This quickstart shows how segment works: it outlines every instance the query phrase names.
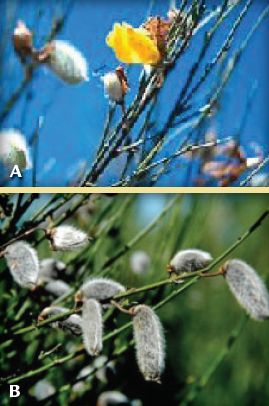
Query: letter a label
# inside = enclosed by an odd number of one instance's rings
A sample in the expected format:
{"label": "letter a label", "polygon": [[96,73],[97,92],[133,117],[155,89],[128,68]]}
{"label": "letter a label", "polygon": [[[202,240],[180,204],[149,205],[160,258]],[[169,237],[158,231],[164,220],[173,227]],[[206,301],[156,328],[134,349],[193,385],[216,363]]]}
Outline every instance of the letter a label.
{"label": "letter a label", "polygon": [[19,165],[15,165],[12,170],[11,175],[10,173],[10,178],[11,178],[15,175],[16,175],[21,178],[22,178],[22,175],[18,166]]}

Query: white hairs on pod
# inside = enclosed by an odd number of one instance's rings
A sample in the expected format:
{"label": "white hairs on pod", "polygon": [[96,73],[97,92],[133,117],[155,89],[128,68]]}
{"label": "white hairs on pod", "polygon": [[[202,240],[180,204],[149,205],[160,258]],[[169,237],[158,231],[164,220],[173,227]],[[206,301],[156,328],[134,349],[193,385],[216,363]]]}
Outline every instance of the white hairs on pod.
{"label": "white hairs on pod", "polygon": [[177,252],[170,262],[167,268],[171,272],[179,273],[177,274],[188,272],[194,272],[204,268],[212,261],[212,257],[210,253],[201,250],[195,249],[188,249]]}
{"label": "white hairs on pod", "polygon": [[61,280],[50,280],[44,287],[45,291],[54,297],[57,298],[61,296],[70,292],[71,292],[72,288],[65,282]]}
{"label": "white hairs on pod", "polygon": [[263,321],[269,318],[269,295],[266,286],[260,277],[252,267],[243,261],[238,259],[233,259],[226,262],[222,268],[223,273],[231,291],[240,305],[241,305],[254,320],[259,321]]}
{"label": "white hairs on pod", "polygon": [[130,258],[130,265],[133,273],[140,275],[145,275],[149,272],[151,264],[151,260],[149,256],[145,251],[139,250],[133,253]]}
{"label": "white hairs on pod", "polygon": [[[72,314],[72,315],[66,317],[66,318],[49,323],[50,326],[54,328],[58,328],[69,334],[76,335],[81,335],[82,333],[82,317],[76,314]],[[55,316],[59,315],[68,311],[69,309],[63,307],[57,306],[52,306],[44,309],[43,310],[38,317],[38,321],[40,322]]]}
{"label": "white hairs on pod", "polygon": [[56,392],[55,388],[48,381],[44,380],[39,380],[41,381],[38,381],[34,388],[33,396],[35,397],[37,401],[41,401],[52,395]]}
{"label": "white hairs on pod", "polygon": [[117,72],[108,72],[108,73],[101,77],[102,81],[103,81],[106,94],[109,99],[113,101],[120,102],[122,101],[123,97],[122,83],[121,82],[116,73]]}
{"label": "white hairs on pod", "polygon": [[[80,302],[86,299],[95,299],[98,301],[103,301],[113,297],[114,296],[125,291],[126,288],[117,282],[109,279],[103,278],[94,278],[85,282],[77,293],[75,297],[75,302]],[[102,308],[107,308],[111,306],[110,304],[102,304]]]}
{"label": "white hairs on pod", "polygon": [[30,149],[28,145],[25,137],[19,130],[12,128],[8,129],[4,129],[0,131],[0,158],[4,165],[11,167],[15,165],[19,166],[20,170],[27,170],[32,168],[32,164],[30,156]]}
{"label": "white hairs on pod", "polygon": [[25,287],[32,289],[36,287],[38,282],[39,267],[39,263],[37,254],[35,250],[27,243],[23,241],[13,243],[5,248],[4,255],[8,265],[10,271],[14,279],[20,286]]}
{"label": "white hairs on pod", "polygon": [[93,299],[89,299],[84,302],[83,307],[82,313],[82,317],[83,325],[82,323],[83,332],[83,336],[84,346],[86,350],[91,356],[95,356],[99,354],[103,348],[102,339],[103,324],[102,323],[102,311],[100,303]]}
{"label": "white hairs on pod", "polygon": [[131,405],[130,401],[129,400],[125,395],[120,392],[116,391],[106,391],[102,393],[101,393],[97,401],[97,406],[105,406],[116,405],[114,406],[121,405]]}
{"label": "white hairs on pod", "polygon": [[40,263],[39,282],[44,282],[42,281],[48,282],[59,278],[60,274],[66,270],[66,265],[62,262],[56,259],[52,258],[46,258],[42,260],[41,259]]}
{"label": "white hairs on pod", "polygon": [[80,249],[84,247],[89,241],[87,234],[81,230],[69,225],[64,225],[52,229],[47,231],[47,235],[50,240],[52,250],[57,251],[72,251]]}
{"label": "white hairs on pod", "polygon": [[77,84],[82,82],[89,81],[88,70],[88,65],[86,60],[82,53],[78,50],[72,45],[66,41],[60,40],[56,40],[52,42],[53,49],[49,57],[47,62],[47,66],[61,79],[65,82],[69,84]]}
{"label": "white hairs on pod", "polygon": [[139,368],[146,380],[151,380],[160,383],[160,377],[165,365],[164,358],[165,360],[165,345],[163,329],[162,325],[158,317],[152,309],[145,305],[139,305],[132,308],[133,319],[134,337],[137,357]]}

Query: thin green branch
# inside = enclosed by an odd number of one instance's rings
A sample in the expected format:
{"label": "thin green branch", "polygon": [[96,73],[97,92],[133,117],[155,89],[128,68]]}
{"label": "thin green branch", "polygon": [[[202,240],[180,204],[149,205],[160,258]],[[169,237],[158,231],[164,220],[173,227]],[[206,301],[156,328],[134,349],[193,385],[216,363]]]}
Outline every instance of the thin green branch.
{"label": "thin green branch", "polygon": [[225,358],[230,352],[234,344],[237,340],[242,332],[246,324],[249,319],[249,315],[244,315],[241,319],[228,339],[225,345],[218,353],[216,357],[209,367],[205,371],[199,380],[195,382],[186,397],[182,401],[179,406],[187,406],[191,404],[195,399],[199,393],[199,392],[203,390],[207,384],[209,380],[216,370],[218,368]]}

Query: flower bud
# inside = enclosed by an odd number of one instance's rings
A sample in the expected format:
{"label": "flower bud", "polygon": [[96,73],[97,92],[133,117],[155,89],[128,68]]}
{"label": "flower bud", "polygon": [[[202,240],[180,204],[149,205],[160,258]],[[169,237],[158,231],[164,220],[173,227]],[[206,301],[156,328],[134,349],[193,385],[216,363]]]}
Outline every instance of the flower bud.
{"label": "flower bud", "polygon": [[72,226],[67,225],[63,225],[52,229],[47,231],[47,236],[50,240],[51,245],[51,249],[55,251],[72,251],[77,250],[84,247],[89,241],[89,239],[86,233]]}
{"label": "flower bud", "polygon": [[189,272],[194,272],[204,268],[212,261],[212,257],[210,253],[201,250],[195,249],[188,249],[186,250],[182,250],[177,253],[172,259],[169,265],[167,266],[168,272],[174,272],[178,274]]}
{"label": "flower bud", "polygon": [[12,167],[17,164],[20,170],[24,170],[31,169],[32,163],[30,157],[29,148],[26,141],[25,137],[21,133],[21,132],[15,129],[4,129],[0,131],[0,158],[3,164],[8,167]]}
{"label": "flower bud", "polygon": [[12,244],[6,247],[4,254],[6,260],[10,271],[14,279],[20,286],[25,287],[32,289],[37,286],[39,269],[39,264],[38,257],[36,252],[28,243],[21,241]]}
{"label": "flower bud", "polygon": [[51,295],[55,298],[57,298],[63,295],[68,293],[72,290],[70,286],[65,282],[61,280],[50,280],[44,287],[44,288],[47,293]]}
{"label": "flower bud", "polygon": [[160,377],[164,368],[165,348],[163,328],[159,318],[151,308],[145,305],[138,305],[132,309],[133,319],[134,337],[139,368],[146,380],[151,380],[160,383]]}
{"label": "flower bud", "polygon": [[113,72],[109,72],[105,75],[101,77],[102,80],[104,84],[105,91],[110,100],[120,104],[123,100],[129,88],[127,77],[122,67],[120,66]]}
{"label": "flower bud", "polygon": [[[76,314],[72,314],[72,315],[66,317],[66,318],[62,319],[49,323],[49,325],[53,328],[57,328],[61,329],[69,334],[76,335],[81,335],[82,333],[82,317]],[[45,308],[38,317],[38,322],[40,322],[55,316],[59,315],[68,311],[69,309],[63,307],[55,306]]]}
{"label": "flower bud", "polygon": [[14,30],[13,35],[13,42],[14,50],[21,60],[22,63],[25,63],[28,56],[32,56],[33,50],[32,38],[32,34],[31,32],[21,20],[17,21],[17,25]]}
{"label": "flower bud", "polygon": [[99,354],[102,350],[103,346],[102,341],[102,332],[103,328],[102,323],[102,311],[100,303],[93,299],[89,299],[84,302],[82,314],[82,319],[83,323],[82,325],[84,346],[86,350],[91,356],[95,356]]}
{"label": "flower bud", "polygon": [[62,262],[53,258],[47,258],[40,261],[40,263],[39,282],[44,282],[42,281],[48,282],[59,278],[62,272],[66,271],[66,265]]}
{"label": "flower bud", "polygon": [[[94,299],[98,301],[103,301],[111,299],[116,295],[125,291],[127,289],[120,284],[112,280],[104,278],[94,278],[85,282],[77,293],[75,297],[75,303],[81,302],[88,299]],[[102,307],[107,308],[111,306],[110,304],[103,304]]]}
{"label": "flower bud", "polygon": [[242,260],[237,259],[233,259],[226,262],[222,268],[223,273],[231,291],[240,305],[241,305],[254,320],[261,321],[265,320],[269,318],[269,295],[265,284],[253,268]]}
{"label": "flower bud", "polygon": [[74,47],[66,41],[58,40],[54,40],[50,45],[51,50],[47,58],[46,62],[48,67],[61,79],[65,82],[69,84],[77,84],[85,81],[89,81],[88,72],[88,65],[86,60],[82,54]]}

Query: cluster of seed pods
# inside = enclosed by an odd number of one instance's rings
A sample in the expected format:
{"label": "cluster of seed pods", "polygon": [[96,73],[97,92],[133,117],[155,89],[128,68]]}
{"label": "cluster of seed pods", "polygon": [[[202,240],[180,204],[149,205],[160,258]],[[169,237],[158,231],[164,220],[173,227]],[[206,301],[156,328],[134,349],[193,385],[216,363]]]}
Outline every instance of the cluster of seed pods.
{"label": "cluster of seed pods", "polygon": [[[138,366],[145,379],[160,383],[165,361],[165,344],[163,328],[161,322],[153,309],[147,305],[139,304],[127,310],[121,307],[119,303],[114,301],[114,297],[125,292],[126,288],[116,281],[105,278],[92,278],[85,281],[75,295],[75,313],[51,322],[50,327],[59,328],[72,335],[83,336],[84,348],[90,356],[98,356],[103,348],[103,310],[107,309],[114,305],[122,311],[132,316],[134,337]],[[54,290],[56,295],[66,294],[64,282],[58,279],[60,273],[65,271],[65,265],[60,261],[53,259],[46,259],[39,262],[36,251],[27,243],[23,241],[18,241],[7,246],[1,256],[5,257],[7,264],[14,279],[20,286],[33,289],[40,283],[47,282],[46,291],[52,295]],[[231,291],[238,302],[254,320],[261,321],[269,319],[269,296],[266,286],[258,274],[250,265],[239,259],[232,259],[225,262],[216,275],[223,275]],[[176,253],[167,266],[167,271],[172,275],[174,273],[179,276],[198,271],[200,275],[204,276],[203,271],[209,266],[213,259],[210,253],[197,249],[186,249]],[[51,249],[61,251],[72,251],[82,248],[87,244],[89,239],[84,232],[71,226],[60,226],[45,232],[50,242]],[[37,320],[40,322],[62,314],[70,310],[66,308],[57,306],[46,307],[40,314]],[[82,316],[75,314],[82,309]]]}

